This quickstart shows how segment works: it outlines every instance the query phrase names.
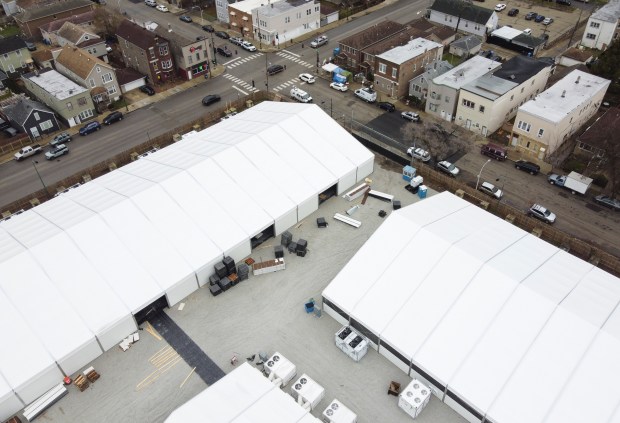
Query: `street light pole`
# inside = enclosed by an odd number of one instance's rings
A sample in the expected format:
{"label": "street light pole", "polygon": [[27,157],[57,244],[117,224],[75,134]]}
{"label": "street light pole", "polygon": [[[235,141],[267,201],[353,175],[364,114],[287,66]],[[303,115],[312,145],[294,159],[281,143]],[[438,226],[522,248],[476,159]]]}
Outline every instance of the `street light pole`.
{"label": "street light pole", "polygon": [[485,166],[490,162],[491,162],[491,159],[488,159],[482,166],[479,173],[478,173],[477,177],[476,190],[478,190],[479,183],[481,175],[482,172]]}
{"label": "street light pole", "polygon": [[48,199],[52,197],[51,196],[46,185],[45,184],[40,174],[36,165],[38,163],[36,160],[32,160],[32,163],[36,173],[42,184],[48,198]]}

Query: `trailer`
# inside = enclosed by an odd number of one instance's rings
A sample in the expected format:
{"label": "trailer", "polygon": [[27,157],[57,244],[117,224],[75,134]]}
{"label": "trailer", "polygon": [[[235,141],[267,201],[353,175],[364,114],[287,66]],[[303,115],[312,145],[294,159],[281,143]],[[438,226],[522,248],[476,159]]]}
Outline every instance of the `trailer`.
{"label": "trailer", "polygon": [[583,195],[587,192],[593,181],[593,179],[584,176],[578,173],[573,171],[566,178],[564,183],[564,187],[572,192],[572,194],[578,193]]}

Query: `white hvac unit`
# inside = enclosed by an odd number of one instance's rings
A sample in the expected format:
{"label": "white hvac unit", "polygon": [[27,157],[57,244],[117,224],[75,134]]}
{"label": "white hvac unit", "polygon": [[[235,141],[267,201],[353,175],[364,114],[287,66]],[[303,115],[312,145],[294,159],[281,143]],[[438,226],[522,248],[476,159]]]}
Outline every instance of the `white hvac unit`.
{"label": "white hvac unit", "polygon": [[327,423],[357,423],[357,415],[349,409],[336,399],[334,399],[328,407],[323,411],[322,416],[323,421]]}
{"label": "white hvac unit", "polygon": [[415,418],[419,415],[423,408],[427,405],[430,400],[431,394],[431,390],[417,379],[413,379],[405,389],[400,394],[398,403],[399,407],[412,417]]}
{"label": "white hvac unit", "polygon": [[323,398],[325,394],[325,389],[307,375],[303,374],[299,379],[292,384],[292,394],[299,404],[305,407],[309,407],[310,410],[314,410]]}
{"label": "white hvac unit", "polygon": [[264,369],[270,380],[281,383],[281,386],[284,386],[296,376],[296,366],[278,352],[275,352],[264,364]]}
{"label": "white hvac unit", "polygon": [[359,362],[368,351],[369,343],[367,339],[349,326],[345,326],[336,333],[335,338],[336,346],[355,361]]}

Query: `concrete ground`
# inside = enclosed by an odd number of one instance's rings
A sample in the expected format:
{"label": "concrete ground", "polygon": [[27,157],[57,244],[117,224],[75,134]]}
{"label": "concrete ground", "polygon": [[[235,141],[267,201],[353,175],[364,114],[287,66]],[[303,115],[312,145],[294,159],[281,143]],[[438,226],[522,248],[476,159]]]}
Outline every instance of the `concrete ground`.
{"label": "concrete ground", "polygon": [[[307,239],[309,252],[304,258],[285,253],[286,270],[254,277],[213,298],[205,287],[184,299],[184,308],[180,311],[178,305],[166,312],[226,373],[234,369],[229,359],[236,354],[240,361],[260,351],[270,354],[278,351],[297,365],[297,374],[307,373],[326,389],[326,396],[312,413],[318,417],[333,398],[337,398],[359,415],[359,423],[391,422],[410,422],[411,418],[397,407],[397,397],[387,395],[388,384],[393,380],[405,385],[410,381],[408,376],[372,349],[358,364],[334,346],[334,336],[341,325],[324,313],[321,318],[305,312],[304,305],[310,297],[320,302],[321,292],[384,220],[377,215],[380,209],[391,212],[391,204],[371,198],[351,217],[362,222],[362,226],[357,229],[332,219],[335,212],[343,213],[362,199],[349,202],[340,197],[334,197],[322,204],[318,211],[290,229],[294,239]],[[170,413],[207,386],[169,347],[165,341],[156,339],[148,330],[141,330],[141,340],[124,353],[115,347],[92,363],[102,377],[82,393],[71,385],[69,394],[40,417],[39,421],[106,423],[112,421],[163,422]],[[405,190],[400,168],[378,156],[375,162],[375,171],[371,176],[373,189],[393,194],[405,206],[421,200]],[[466,421],[436,398],[432,398],[430,404],[416,420],[423,423],[460,423]],[[251,257],[258,261],[274,258],[273,246],[279,244],[279,236],[253,251]],[[325,217],[329,224],[328,228],[318,229],[315,223],[317,217]],[[290,384],[283,390],[290,392]]]}

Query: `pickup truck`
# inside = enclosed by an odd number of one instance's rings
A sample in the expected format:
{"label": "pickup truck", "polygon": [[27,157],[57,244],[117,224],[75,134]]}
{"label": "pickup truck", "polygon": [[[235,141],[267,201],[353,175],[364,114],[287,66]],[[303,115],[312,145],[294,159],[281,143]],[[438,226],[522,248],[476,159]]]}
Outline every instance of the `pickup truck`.
{"label": "pickup truck", "polygon": [[51,148],[49,151],[45,153],[45,156],[47,160],[51,160],[57,158],[61,156],[69,153],[69,151],[68,147],[64,144],[60,144]]}
{"label": "pickup truck", "polygon": [[589,188],[593,181],[592,179],[584,176],[576,172],[571,172],[568,176],[555,174],[551,174],[548,178],[548,182],[552,185],[555,185],[570,190],[574,194],[576,193],[585,194]]}
{"label": "pickup truck", "polygon": [[36,144],[35,145],[24,147],[16,153],[14,154],[14,158],[16,161],[20,161],[30,156],[38,154],[42,152],[42,148],[40,145]]}

